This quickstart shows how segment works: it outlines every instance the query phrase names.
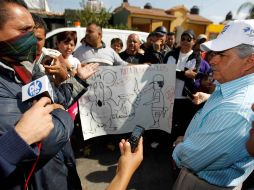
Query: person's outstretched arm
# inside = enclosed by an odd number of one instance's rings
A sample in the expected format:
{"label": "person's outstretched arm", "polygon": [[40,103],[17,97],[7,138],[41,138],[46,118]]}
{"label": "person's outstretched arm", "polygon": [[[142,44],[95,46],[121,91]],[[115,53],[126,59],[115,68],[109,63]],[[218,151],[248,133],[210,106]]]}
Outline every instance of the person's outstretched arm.
{"label": "person's outstretched arm", "polygon": [[143,138],[141,138],[137,147],[134,153],[131,152],[131,147],[129,142],[122,139],[120,143],[119,144],[121,155],[121,156],[118,162],[118,165],[115,177],[113,179],[109,185],[106,189],[107,190],[124,190],[126,189],[131,178],[134,173],[142,161],[143,159]]}

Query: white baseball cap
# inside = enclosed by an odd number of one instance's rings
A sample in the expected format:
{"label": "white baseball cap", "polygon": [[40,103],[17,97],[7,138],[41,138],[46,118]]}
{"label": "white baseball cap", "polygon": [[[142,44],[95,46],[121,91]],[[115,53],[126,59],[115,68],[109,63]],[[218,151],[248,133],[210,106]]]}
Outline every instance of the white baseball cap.
{"label": "white baseball cap", "polygon": [[204,51],[223,51],[237,46],[243,44],[253,45],[254,47],[254,19],[250,19],[246,20],[238,20],[230,21],[223,29],[216,39],[201,44],[200,48]]}

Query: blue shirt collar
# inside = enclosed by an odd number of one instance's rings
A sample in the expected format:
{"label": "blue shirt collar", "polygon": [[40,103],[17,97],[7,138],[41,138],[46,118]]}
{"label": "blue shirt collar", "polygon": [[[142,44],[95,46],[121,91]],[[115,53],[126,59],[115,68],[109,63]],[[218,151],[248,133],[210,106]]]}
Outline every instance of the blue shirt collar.
{"label": "blue shirt collar", "polygon": [[231,94],[239,89],[240,89],[251,84],[254,84],[254,73],[247,75],[237,79],[221,84],[218,84],[216,87],[217,92],[219,90],[221,91],[222,95],[224,98],[231,95]]}

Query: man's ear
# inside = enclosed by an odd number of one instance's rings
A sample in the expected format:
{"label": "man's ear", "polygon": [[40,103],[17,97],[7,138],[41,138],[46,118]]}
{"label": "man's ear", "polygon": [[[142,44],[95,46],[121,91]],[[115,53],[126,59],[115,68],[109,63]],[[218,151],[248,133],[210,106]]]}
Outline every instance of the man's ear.
{"label": "man's ear", "polygon": [[246,60],[246,64],[245,67],[246,71],[248,71],[252,69],[254,70],[254,53],[253,53],[245,59],[248,59]]}
{"label": "man's ear", "polygon": [[98,32],[98,34],[102,40],[102,32]]}

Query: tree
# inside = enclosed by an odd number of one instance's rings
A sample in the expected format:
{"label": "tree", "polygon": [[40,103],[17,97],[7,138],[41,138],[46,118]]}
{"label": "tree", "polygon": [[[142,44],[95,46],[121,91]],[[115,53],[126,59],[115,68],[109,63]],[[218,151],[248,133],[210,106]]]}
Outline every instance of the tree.
{"label": "tree", "polygon": [[111,13],[103,7],[98,10],[91,9],[91,8],[86,6],[86,2],[87,1],[83,0],[82,1],[80,4],[83,9],[82,10],[78,10],[77,9],[76,14],[80,21],[82,26],[86,26],[89,23],[95,23],[103,27],[107,26],[111,17]]}
{"label": "tree", "polygon": [[247,8],[248,12],[248,17],[247,15],[246,19],[250,19],[254,18],[254,3],[250,2],[246,2],[244,3],[238,8],[237,13],[238,14],[244,10],[246,10]]}
{"label": "tree", "polygon": [[86,6],[86,2],[83,0],[80,3],[81,9],[76,10],[66,9],[65,12],[65,20],[69,22],[67,23],[73,23],[76,21],[80,21],[81,25],[81,26],[85,26],[89,23],[95,23],[103,27],[105,27],[109,25],[109,21],[111,17],[111,14],[108,9],[107,11],[105,8],[102,8],[98,10],[94,10]]}
{"label": "tree", "polygon": [[110,13],[110,10],[106,10],[106,9],[102,7],[98,9],[94,9],[87,6],[86,2],[88,2],[86,0],[82,0],[80,3],[80,7],[82,8],[77,10],[65,9],[65,18],[67,25],[67,26],[71,26],[75,21],[80,21],[81,25],[81,26],[85,27],[88,23],[95,23],[103,27],[104,28],[110,28],[126,30],[137,30],[137,28],[130,28],[126,25],[110,25],[110,20],[112,16],[112,13]]}

